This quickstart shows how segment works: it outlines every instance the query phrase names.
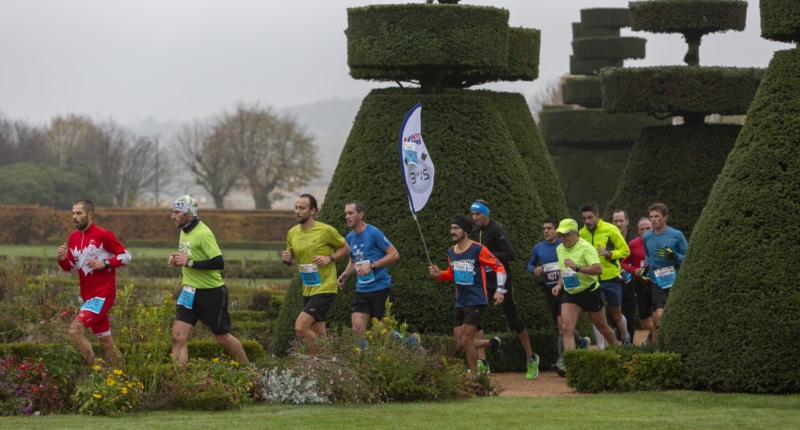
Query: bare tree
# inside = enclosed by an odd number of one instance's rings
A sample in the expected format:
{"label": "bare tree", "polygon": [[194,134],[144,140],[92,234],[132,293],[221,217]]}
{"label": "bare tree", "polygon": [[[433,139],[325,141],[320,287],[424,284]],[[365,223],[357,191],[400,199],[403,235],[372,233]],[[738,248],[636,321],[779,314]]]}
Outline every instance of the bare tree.
{"label": "bare tree", "polygon": [[539,115],[544,105],[563,105],[563,95],[562,91],[563,79],[558,79],[560,80],[548,82],[546,86],[531,96],[528,103],[537,125],[539,121]]}
{"label": "bare tree", "polygon": [[13,121],[0,115],[0,155],[0,165],[8,165],[28,161],[40,164],[55,165],[56,160],[48,150],[47,145],[47,141],[40,127],[31,126],[22,121]]}
{"label": "bare tree", "polygon": [[176,150],[175,154],[178,162],[192,174],[193,182],[202,187],[211,197],[216,208],[224,208],[226,198],[237,185],[241,177],[235,153],[232,146],[225,144],[220,135],[212,132],[211,127],[202,123],[197,122],[184,126],[176,138]]}
{"label": "bare tree", "polygon": [[312,179],[318,176],[319,163],[317,153],[317,148],[313,143],[313,139],[293,118],[278,116],[269,109],[262,108],[256,104],[251,106],[239,104],[234,112],[225,114],[222,119],[214,128],[214,135],[226,146],[233,147],[240,171],[253,197],[256,208],[271,209],[272,202],[283,197],[285,192],[290,192],[307,184]]}

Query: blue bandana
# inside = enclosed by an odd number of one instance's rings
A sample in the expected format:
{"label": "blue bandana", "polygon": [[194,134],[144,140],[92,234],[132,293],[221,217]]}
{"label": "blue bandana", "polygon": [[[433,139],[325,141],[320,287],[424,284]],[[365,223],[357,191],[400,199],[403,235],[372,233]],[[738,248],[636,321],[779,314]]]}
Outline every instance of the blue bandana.
{"label": "blue bandana", "polygon": [[485,205],[479,202],[473,202],[470,209],[471,212],[478,212],[488,216],[490,211],[489,208]]}

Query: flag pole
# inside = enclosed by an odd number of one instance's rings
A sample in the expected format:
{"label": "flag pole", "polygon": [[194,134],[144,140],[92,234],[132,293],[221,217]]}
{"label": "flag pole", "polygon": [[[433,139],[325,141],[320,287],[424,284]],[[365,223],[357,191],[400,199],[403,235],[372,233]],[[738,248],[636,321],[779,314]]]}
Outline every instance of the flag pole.
{"label": "flag pole", "polygon": [[412,209],[412,214],[415,221],[418,227],[419,232],[422,242],[429,264],[429,265],[433,265],[427,247],[420,225],[415,212],[413,212],[413,207]]}

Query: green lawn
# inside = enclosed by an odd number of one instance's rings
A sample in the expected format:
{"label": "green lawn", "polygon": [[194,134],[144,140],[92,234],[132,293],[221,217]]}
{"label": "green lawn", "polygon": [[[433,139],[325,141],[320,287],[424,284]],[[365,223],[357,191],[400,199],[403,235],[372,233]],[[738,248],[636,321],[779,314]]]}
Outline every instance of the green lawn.
{"label": "green lawn", "polygon": [[227,412],[171,411],[128,414],[120,418],[91,417],[72,415],[0,418],[0,428],[29,429],[53,428],[66,429],[106,428],[169,429],[200,428],[209,429],[267,428],[274,429],[461,429],[555,428],[560,429],[757,429],[787,429],[800,428],[800,395],[780,396],[706,393],[681,391],[591,395],[587,396],[559,398],[507,397],[478,398],[447,403],[416,403],[357,406],[330,406],[259,405]]}

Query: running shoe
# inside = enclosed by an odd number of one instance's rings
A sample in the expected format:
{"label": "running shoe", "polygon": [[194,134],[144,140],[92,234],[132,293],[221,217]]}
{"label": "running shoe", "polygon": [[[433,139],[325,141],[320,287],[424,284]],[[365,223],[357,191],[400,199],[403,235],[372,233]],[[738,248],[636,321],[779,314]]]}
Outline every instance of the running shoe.
{"label": "running shoe", "polygon": [[539,366],[539,356],[534,353],[533,355],[533,359],[527,359],[527,365],[526,380],[532,380],[537,378],[539,373],[538,364]]}
{"label": "running shoe", "polygon": [[580,349],[589,349],[589,347],[591,344],[591,339],[588,337],[582,337],[581,339],[580,346],[579,344]]}
{"label": "running shoe", "polygon": [[490,373],[490,369],[488,365],[489,364],[486,364],[484,360],[479,359],[477,363],[477,366],[478,374],[488,374]]}
{"label": "running shoe", "polygon": [[559,358],[554,366],[554,369],[559,376],[564,377],[566,376],[566,368],[564,364],[563,358]]}
{"label": "running shoe", "polygon": [[502,340],[499,335],[494,337],[490,341],[490,349],[492,353],[495,360],[501,359],[503,354],[502,345]]}

